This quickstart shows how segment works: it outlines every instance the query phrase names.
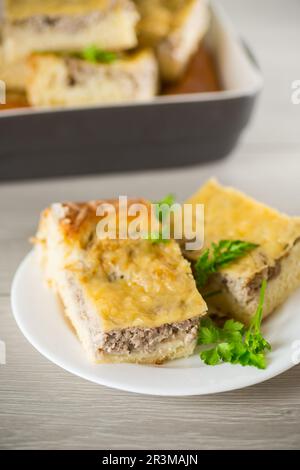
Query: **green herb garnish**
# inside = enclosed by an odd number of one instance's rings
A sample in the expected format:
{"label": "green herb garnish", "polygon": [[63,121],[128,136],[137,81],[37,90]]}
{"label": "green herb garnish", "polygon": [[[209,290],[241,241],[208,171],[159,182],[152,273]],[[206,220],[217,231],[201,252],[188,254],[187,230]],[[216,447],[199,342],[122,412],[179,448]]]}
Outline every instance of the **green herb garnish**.
{"label": "green herb garnish", "polygon": [[164,243],[168,243],[170,242],[170,238],[165,235],[162,231],[158,231],[160,232],[153,232],[146,236],[145,239],[149,240],[153,244]]}
{"label": "green herb garnish", "polygon": [[159,201],[153,203],[157,206],[155,206],[156,212],[155,214],[158,220],[159,220],[161,224],[165,215],[167,215],[170,211],[171,206],[175,203],[175,197],[173,194],[169,194],[162,199]]}
{"label": "green herb garnish", "polygon": [[259,303],[255,314],[247,330],[242,323],[234,320],[227,320],[222,328],[216,326],[212,320],[208,318],[201,321],[198,338],[198,345],[214,345],[213,348],[204,350],[200,354],[200,358],[208,365],[215,365],[224,362],[235,364],[254,366],[261,369],[266,369],[266,363],[265,354],[266,350],[271,350],[271,346],[263,337],[261,331],[261,325],[263,308],[266,285],[266,280],[263,280],[260,292]]}
{"label": "green herb garnish", "polygon": [[169,194],[159,201],[154,202],[155,206],[155,215],[160,224],[159,231],[151,233],[144,238],[151,241],[153,244],[162,243],[166,243],[170,242],[170,235],[168,230],[167,232],[163,224],[166,216],[169,214],[171,206],[175,203],[175,198],[173,194]]}
{"label": "green herb garnish", "polygon": [[202,255],[198,259],[195,264],[195,270],[197,287],[200,288],[204,287],[207,282],[210,275],[218,271],[222,267],[246,255],[250,251],[259,246],[256,244],[238,240],[221,240],[218,244],[212,243],[212,249],[206,249]]}
{"label": "green herb garnish", "polygon": [[108,64],[114,62],[117,58],[117,54],[113,52],[103,50],[93,45],[91,45],[83,49],[79,54],[80,58],[93,63],[97,63],[99,62]]}

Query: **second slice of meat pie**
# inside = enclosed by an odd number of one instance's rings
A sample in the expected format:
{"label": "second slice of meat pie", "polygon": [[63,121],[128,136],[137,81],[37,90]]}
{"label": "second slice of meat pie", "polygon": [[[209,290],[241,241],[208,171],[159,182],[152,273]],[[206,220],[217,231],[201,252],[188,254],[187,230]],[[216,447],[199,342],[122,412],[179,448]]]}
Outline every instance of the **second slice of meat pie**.
{"label": "second slice of meat pie", "polygon": [[37,51],[81,50],[88,45],[92,44],[106,50],[125,50],[136,46],[137,42],[135,29],[139,16],[134,4],[129,0],[6,0],[4,35],[4,49],[7,60],[14,61],[25,57],[31,53]]}
{"label": "second slice of meat pie", "polygon": [[230,187],[224,187],[215,180],[210,180],[195,194],[185,202],[193,204],[204,204],[204,232],[205,242],[203,250],[186,252],[186,256],[192,261],[196,261],[206,248],[211,248],[213,242],[217,243],[221,240],[241,240],[257,244],[256,248],[244,256],[225,266],[212,276],[202,293],[216,293],[207,299],[211,308],[248,324],[255,313],[258,303],[261,284],[263,279],[267,279],[267,286],[263,311],[264,317],[268,315],[290,295],[300,284],[300,218],[283,214],[259,202]]}
{"label": "second slice of meat pie", "polygon": [[[206,313],[206,304],[197,290],[189,264],[182,256],[178,245],[173,239],[167,243],[154,243],[146,239],[99,239],[96,234],[96,226],[101,218],[96,215],[96,209],[102,201],[77,204],[71,203],[54,204],[43,212],[36,238],[36,248],[47,279],[64,304],[66,314],[71,321],[90,359],[97,362],[161,363],[168,360],[191,355],[195,348],[200,317]],[[108,201],[113,203],[118,213],[119,207],[117,201]],[[131,200],[129,206],[136,202],[147,202]]]}
{"label": "second slice of meat pie", "polygon": [[73,55],[63,54],[33,54],[28,60],[27,82],[26,87],[28,99],[31,105],[38,106],[82,106],[99,104],[149,100],[156,95],[158,84],[158,73],[156,60],[151,50],[144,50],[129,54],[117,55],[110,63],[98,62],[92,62]]}

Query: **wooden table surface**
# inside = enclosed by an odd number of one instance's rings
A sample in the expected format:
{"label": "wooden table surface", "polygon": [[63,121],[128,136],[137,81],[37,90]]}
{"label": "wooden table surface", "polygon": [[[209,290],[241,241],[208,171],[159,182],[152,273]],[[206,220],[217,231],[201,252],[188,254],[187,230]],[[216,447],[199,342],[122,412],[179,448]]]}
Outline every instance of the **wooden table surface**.
{"label": "wooden table surface", "polygon": [[0,185],[0,339],[7,344],[7,364],[0,366],[0,448],[45,449],[58,448],[113,449],[182,448],[213,449],[300,448],[300,365],[269,381],[238,391],[209,396],[174,398],[153,397],[127,393],[96,385],[67,373],[44,358],[29,344],[19,331],[11,314],[10,299],[10,288],[13,275],[19,263],[30,248],[27,239],[34,233],[40,210],[50,202],[63,199],[85,199],[109,196],[117,187],[120,194],[139,195],[156,199],[172,190],[181,201],[194,190],[209,176],[216,175],[222,182],[234,185],[290,214],[300,214],[299,199],[300,149],[300,107],[291,103],[291,81],[300,78],[299,50],[300,38],[299,20],[300,4],[299,0],[222,0],[238,28],[252,45],[261,64],[265,79],[265,88],[256,111],[255,118],[238,147],[230,157],[218,163],[180,170],[40,181]]}

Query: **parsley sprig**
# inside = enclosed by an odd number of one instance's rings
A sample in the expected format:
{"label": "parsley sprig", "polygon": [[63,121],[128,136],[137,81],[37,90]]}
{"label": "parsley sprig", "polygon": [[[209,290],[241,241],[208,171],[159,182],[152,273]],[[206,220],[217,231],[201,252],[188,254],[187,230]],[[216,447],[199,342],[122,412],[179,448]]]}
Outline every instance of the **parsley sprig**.
{"label": "parsley sprig", "polygon": [[154,202],[156,210],[156,216],[158,220],[162,223],[164,215],[168,215],[169,212],[171,207],[175,202],[175,197],[173,194],[169,194],[165,196],[165,197],[158,201]]}
{"label": "parsley sprig", "polygon": [[144,237],[147,240],[151,241],[152,244],[165,243],[169,243],[170,239],[168,238],[168,234],[163,230],[159,230],[161,231],[153,232],[152,232]]}
{"label": "parsley sprig", "polygon": [[162,243],[168,243],[170,240],[169,231],[163,225],[164,218],[168,215],[171,207],[175,202],[175,197],[173,194],[169,194],[158,201],[154,202],[155,206],[155,215],[157,219],[161,225],[159,231],[150,233],[147,237],[153,244]]}
{"label": "parsley sprig", "polygon": [[212,243],[211,249],[206,249],[202,255],[198,259],[195,264],[195,271],[197,287],[201,289],[207,282],[210,276],[221,268],[230,263],[244,256],[259,245],[256,244],[239,240],[221,240],[218,244]]}
{"label": "parsley sprig", "polygon": [[115,52],[107,51],[100,49],[97,46],[91,45],[83,49],[79,54],[80,58],[93,63],[103,63],[108,64],[113,62],[117,59],[117,55]]}
{"label": "parsley sprig", "polygon": [[203,351],[199,355],[206,365],[215,365],[223,362],[252,366],[262,369],[266,369],[266,363],[265,352],[272,349],[270,344],[266,341],[261,332],[261,325],[265,292],[266,288],[266,280],[263,280],[260,292],[259,303],[255,314],[248,329],[246,329],[242,323],[231,319],[226,321],[223,328],[216,326],[212,320],[208,318],[201,321],[198,338],[198,345],[214,345],[214,347]]}

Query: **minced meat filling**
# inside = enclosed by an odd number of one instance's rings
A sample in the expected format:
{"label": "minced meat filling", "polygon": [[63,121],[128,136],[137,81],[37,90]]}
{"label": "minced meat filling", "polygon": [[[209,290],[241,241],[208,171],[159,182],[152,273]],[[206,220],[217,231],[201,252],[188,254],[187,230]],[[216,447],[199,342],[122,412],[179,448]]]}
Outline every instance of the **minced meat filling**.
{"label": "minced meat filling", "polygon": [[21,26],[28,27],[32,29],[37,32],[42,32],[48,30],[52,30],[59,31],[67,33],[75,33],[92,25],[100,21],[103,17],[104,13],[100,11],[96,11],[85,15],[67,16],[68,15],[61,16],[57,16],[39,15],[30,17],[23,20],[18,20],[13,22],[12,25],[17,27]]}
{"label": "minced meat filling", "polygon": [[177,338],[187,343],[194,341],[196,337],[199,325],[199,316],[182,322],[167,324],[154,328],[128,328],[120,330],[114,330],[103,334],[103,344],[102,348],[105,353],[120,354],[135,352],[143,352],[148,353],[156,349],[159,344]]}
{"label": "minced meat filling", "polygon": [[66,56],[65,61],[68,71],[68,77],[69,81],[68,85],[70,86],[84,83],[88,77],[94,76],[98,74],[99,76],[99,70],[95,64],[90,63],[86,61],[75,59]]}

